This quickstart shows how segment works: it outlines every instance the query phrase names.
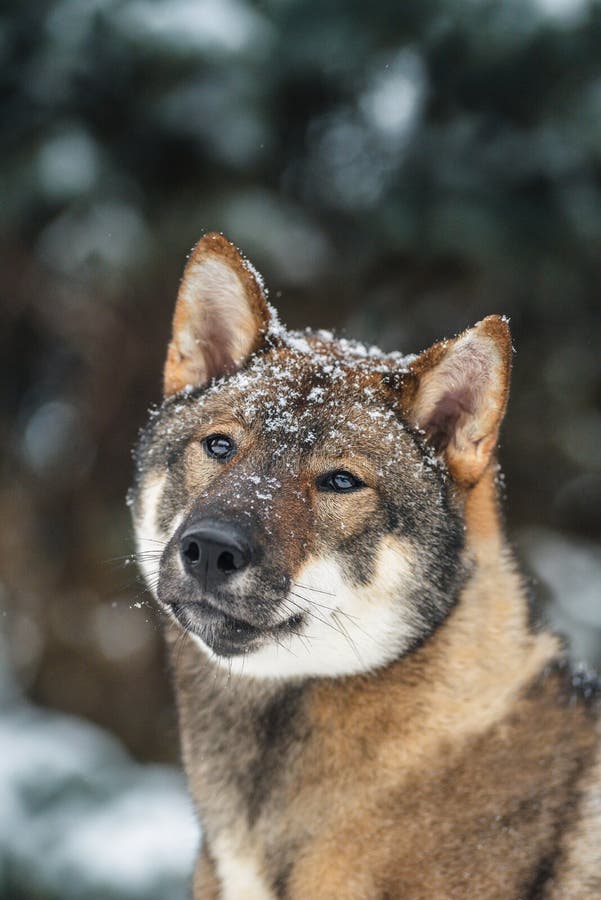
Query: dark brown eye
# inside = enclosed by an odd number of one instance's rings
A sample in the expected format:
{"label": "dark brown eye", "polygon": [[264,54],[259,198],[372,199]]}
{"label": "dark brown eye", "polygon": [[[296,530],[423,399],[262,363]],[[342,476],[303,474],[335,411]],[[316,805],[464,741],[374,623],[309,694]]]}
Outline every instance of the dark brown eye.
{"label": "dark brown eye", "polygon": [[342,493],[348,493],[359,489],[365,487],[365,484],[358,478],[347,471],[339,470],[320,476],[317,480],[317,486],[320,491]]}
{"label": "dark brown eye", "polygon": [[219,461],[227,461],[233,454],[235,450],[235,444],[230,438],[222,434],[213,434],[205,438],[202,443],[208,456]]}

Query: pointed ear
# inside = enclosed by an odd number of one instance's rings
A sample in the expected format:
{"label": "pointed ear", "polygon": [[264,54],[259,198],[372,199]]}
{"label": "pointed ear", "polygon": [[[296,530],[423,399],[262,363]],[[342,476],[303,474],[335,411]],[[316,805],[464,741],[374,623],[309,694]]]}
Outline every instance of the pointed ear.
{"label": "pointed ear", "polygon": [[200,388],[212,379],[236,371],[261,344],[269,326],[270,315],[259,277],[231,243],[220,234],[211,233],[204,236],[194,248],[186,265],[177,299],[173,321],[173,330],[164,371],[164,392],[167,397],[190,385]]}
{"label": "pointed ear", "polygon": [[410,394],[407,413],[411,422],[425,432],[427,440],[445,459],[450,472],[457,482],[465,486],[474,485],[480,478],[488,464],[498,439],[499,429],[507,404],[511,363],[511,338],[507,320],[498,316],[490,316],[453,340],[439,343],[427,350],[410,365]]}

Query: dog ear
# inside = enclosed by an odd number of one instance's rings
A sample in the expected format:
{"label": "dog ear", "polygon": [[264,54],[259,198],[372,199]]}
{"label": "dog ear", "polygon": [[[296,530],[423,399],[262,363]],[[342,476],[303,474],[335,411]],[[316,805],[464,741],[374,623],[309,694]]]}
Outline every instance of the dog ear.
{"label": "dog ear", "polygon": [[474,485],[486,469],[497,441],[508,398],[511,363],[511,338],[507,320],[498,316],[490,316],[451,341],[444,341],[429,348],[410,365],[409,396],[406,403],[409,421],[423,431],[432,447],[444,456],[449,470],[457,482],[465,486]]}
{"label": "dog ear", "polygon": [[236,371],[261,344],[269,327],[270,313],[259,277],[231,243],[220,234],[211,233],[206,235],[196,244],[186,264],[175,307],[172,335],[164,371],[164,394],[169,396],[190,385],[197,387],[205,385],[212,379]]}

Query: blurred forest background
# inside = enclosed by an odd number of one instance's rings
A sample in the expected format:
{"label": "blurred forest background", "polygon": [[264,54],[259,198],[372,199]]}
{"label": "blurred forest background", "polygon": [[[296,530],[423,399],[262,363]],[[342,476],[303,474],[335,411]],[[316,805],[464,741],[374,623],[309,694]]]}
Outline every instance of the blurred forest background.
{"label": "blurred forest background", "polygon": [[150,403],[160,399],[161,371],[175,295],[187,251],[205,230],[223,230],[261,269],[284,321],[293,326],[333,327],[393,350],[416,351],[494,311],[510,316],[516,350],[512,396],[502,443],[509,533],[533,577],[533,592],[554,623],[571,634],[575,655],[597,665],[601,658],[601,3],[591,0],[385,0],[316,3],[308,0],[39,0],[0,5],[0,199],[1,362],[0,607],[12,665],[22,689],[35,703],[84,717],[112,731],[139,761],[176,762],[178,754],[174,713],[156,620],[132,568],[117,560],[132,550],[125,496],[131,473],[130,451]]}

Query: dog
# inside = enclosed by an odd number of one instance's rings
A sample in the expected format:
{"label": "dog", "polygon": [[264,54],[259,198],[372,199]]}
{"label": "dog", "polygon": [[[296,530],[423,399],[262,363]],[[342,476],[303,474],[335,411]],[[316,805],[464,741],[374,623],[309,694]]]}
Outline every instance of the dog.
{"label": "dog", "polygon": [[204,837],[194,876],[194,897],[203,900],[361,900],[457,898],[578,900],[601,896],[601,753],[598,681],[572,675],[560,639],[532,621],[527,594],[500,525],[496,447],[508,397],[512,349],[508,322],[495,315],[415,356],[391,355],[324,331],[288,332],[268,303],[260,275],[222,235],[209,233],[198,242],[187,263],[177,299],[164,373],[164,403],[152,412],[138,444],[131,502],[140,567],[163,615],[179,717],[183,760]]}

